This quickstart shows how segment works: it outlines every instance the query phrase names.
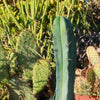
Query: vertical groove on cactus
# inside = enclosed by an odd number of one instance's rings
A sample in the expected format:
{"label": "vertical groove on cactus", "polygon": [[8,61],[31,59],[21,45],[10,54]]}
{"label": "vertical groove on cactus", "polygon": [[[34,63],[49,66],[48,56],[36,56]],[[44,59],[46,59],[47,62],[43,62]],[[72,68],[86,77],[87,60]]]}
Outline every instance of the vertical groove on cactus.
{"label": "vertical groove on cactus", "polygon": [[75,69],[76,61],[76,44],[75,37],[74,35],[72,26],[69,20],[65,17],[58,17],[54,20],[53,27],[53,37],[55,37],[54,40],[55,59],[56,63],[56,95],[55,99],[58,100],[73,100],[74,96],[73,92],[74,86]]}

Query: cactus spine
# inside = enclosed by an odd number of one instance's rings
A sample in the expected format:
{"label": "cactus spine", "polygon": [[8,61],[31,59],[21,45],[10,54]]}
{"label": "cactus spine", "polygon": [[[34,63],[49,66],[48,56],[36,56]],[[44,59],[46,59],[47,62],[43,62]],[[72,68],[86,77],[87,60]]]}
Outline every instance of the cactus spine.
{"label": "cactus spine", "polygon": [[65,17],[57,17],[54,21],[53,25],[53,29],[54,43],[55,58],[56,64],[56,95],[55,100],[73,100],[74,96],[73,90],[74,88],[74,83],[75,73],[76,57],[76,44],[75,37],[74,35],[72,26],[69,20]]}

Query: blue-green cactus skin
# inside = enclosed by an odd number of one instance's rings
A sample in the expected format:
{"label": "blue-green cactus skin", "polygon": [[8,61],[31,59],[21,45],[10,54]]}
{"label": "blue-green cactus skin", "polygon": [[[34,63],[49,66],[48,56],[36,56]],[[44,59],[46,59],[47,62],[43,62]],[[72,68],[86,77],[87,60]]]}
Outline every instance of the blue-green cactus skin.
{"label": "blue-green cactus skin", "polygon": [[54,45],[54,50],[56,65],[56,93],[55,100],[73,100],[74,96],[74,92],[73,94],[74,88],[74,83],[75,73],[76,57],[76,40],[74,35],[72,26],[69,20],[65,17],[57,17],[54,21],[53,25],[53,29]]}

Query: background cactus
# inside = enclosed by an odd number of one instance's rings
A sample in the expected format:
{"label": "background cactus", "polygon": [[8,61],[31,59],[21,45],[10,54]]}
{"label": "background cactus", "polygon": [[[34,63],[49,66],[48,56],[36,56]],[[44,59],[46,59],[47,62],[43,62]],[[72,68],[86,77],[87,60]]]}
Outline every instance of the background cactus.
{"label": "background cactus", "polygon": [[0,42],[0,84],[4,85],[8,83],[9,79],[8,69],[6,65],[6,57],[4,49],[1,44]]}
{"label": "background cactus", "polygon": [[93,86],[96,79],[94,78],[96,78],[95,75],[95,74],[92,68],[89,68],[87,72],[87,73],[86,77],[88,82]]}
{"label": "background cactus", "polygon": [[19,35],[18,39],[17,40],[16,47],[17,57],[18,55],[17,60],[18,64],[23,70],[22,69],[23,73],[23,78],[27,80],[27,81],[31,79],[32,77],[32,71],[34,64],[35,61],[36,63],[37,57],[36,49],[37,51],[36,47],[37,49],[36,44],[36,43],[33,33],[27,30],[23,30]]}
{"label": "background cactus", "polygon": [[87,50],[86,48],[86,53],[90,63],[93,65],[97,64],[95,63],[100,63],[100,57],[98,53],[94,47],[92,46],[88,46]]}
{"label": "background cactus", "polygon": [[87,82],[87,78],[80,76],[75,78],[74,92],[76,94],[82,95],[86,95],[90,93],[92,88],[92,87],[88,81]]}
{"label": "background cactus", "polygon": [[9,84],[7,86],[10,94],[9,99],[12,100],[34,100],[34,96],[31,89],[29,87],[24,81],[24,79],[22,82],[22,79],[16,77],[11,79]]}
{"label": "background cactus", "polygon": [[100,79],[100,63],[96,63],[94,67],[93,68],[94,71],[97,77]]}
{"label": "background cactus", "polygon": [[45,60],[38,60],[35,64],[33,68],[33,78],[32,76],[33,84],[33,93],[36,94],[40,92],[44,87],[46,84],[47,84],[50,73],[50,68],[49,63]]}
{"label": "background cactus", "polygon": [[87,81],[90,82],[90,83],[93,87],[95,80],[95,77],[96,79],[95,74],[92,68],[89,68],[87,72],[86,78],[87,76]]}
{"label": "background cactus", "polygon": [[65,17],[57,17],[54,21],[53,25],[53,29],[54,45],[55,58],[56,64],[56,95],[55,100],[73,100],[74,96],[73,90],[74,88],[74,81],[75,73],[76,57],[76,44],[75,37],[74,35],[72,26],[69,20]]}
{"label": "background cactus", "polygon": [[9,52],[7,59],[7,63],[10,67],[9,73],[11,78],[13,75],[14,77],[15,71],[17,68],[16,62],[17,58],[16,54],[13,52]]}

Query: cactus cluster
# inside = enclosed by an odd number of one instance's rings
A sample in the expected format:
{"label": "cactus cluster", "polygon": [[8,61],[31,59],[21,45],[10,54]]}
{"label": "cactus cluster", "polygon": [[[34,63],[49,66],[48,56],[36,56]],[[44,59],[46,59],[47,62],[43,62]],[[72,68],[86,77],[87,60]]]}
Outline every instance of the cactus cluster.
{"label": "cactus cluster", "polygon": [[54,45],[54,50],[56,65],[56,93],[55,100],[73,100],[74,96],[73,90],[74,88],[74,82],[75,74],[76,58],[76,42],[75,37],[74,35],[72,26],[69,20],[65,17],[64,17],[60,16],[62,17],[57,17],[54,21],[53,25],[53,29]]}
{"label": "cactus cluster", "polygon": [[[88,46],[86,50],[86,52],[89,62],[87,66],[89,66],[85,69],[85,73],[84,78],[81,73],[80,75],[82,75],[78,78],[76,77],[75,81],[75,85],[74,92],[80,94],[86,93],[85,94],[85,95],[89,95],[89,94],[93,96],[93,94],[97,96],[99,96],[100,94],[100,92],[98,91],[100,87],[99,88],[100,84],[99,82],[100,80],[100,56],[97,50],[98,49],[94,49],[96,48],[92,46]],[[80,88],[82,88],[82,83],[84,87],[91,87],[88,89],[90,90],[86,89],[87,90],[89,91],[87,92],[82,92],[85,90]],[[82,71],[80,72],[82,73]],[[88,86],[87,85],[88,83]]]}

